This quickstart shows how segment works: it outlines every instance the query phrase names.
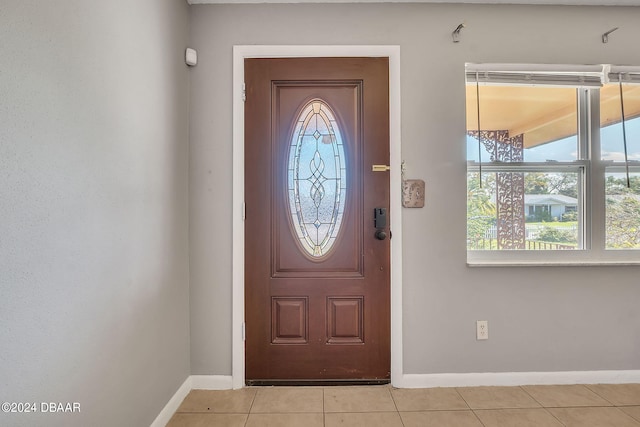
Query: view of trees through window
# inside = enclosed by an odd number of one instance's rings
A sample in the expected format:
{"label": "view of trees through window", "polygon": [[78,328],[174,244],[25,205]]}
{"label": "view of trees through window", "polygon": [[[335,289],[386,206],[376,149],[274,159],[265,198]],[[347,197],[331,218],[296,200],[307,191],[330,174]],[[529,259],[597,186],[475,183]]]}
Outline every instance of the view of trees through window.
{"label": "view of trees through window", "polygon": [[[607,174],[605,182],[606,204],[606,245],[608,249],[627,249],[640,248],[640,174],[631,174],[630,179],[630,187],[627,187],[626,174]],[[524,213],[527,248],[560,249],[574,249],[578,247],[578,213],[577,208],[566,206],[563,211],[556,210],[550,205],[529,205],[534,209],[525,209]],[[467,178],[467,232],[469,249],[498,249],[497,235],[496,186],[495,174],[483,173],[483,184],[481,188],[478,173],[468,173]],[[524,175],[525,187],[525,201],[531,195],[563,196],[577,200],[578,182],[576,174],[557,174],[529,173]]]}
{"label": "view of trees through window", "polygon": [[[522,214],[524,229],[524,249],[576,249],[579,243],[578,198],[578,175],[574,173],[549,173],[533,172],[531,173],[522,173],[524,181],[524,191],[523,208],[519,210]],[[497,187],[496,183],[497,173],[483,173],[481,187],[478,173],[467,173],[467,212],[468,248],[482,250],[501,249],[498,237]]]}
{"label": "view of trees through window", "polygon": [[[630,85],[625,90],[629,106],[626,112],[625,125],[627,147],[625,152],[620,107],[619,86],[611,84],[596,89],[600,95],[601,128],[597,139],[580,133],[586,128],[578,129],[578,102],[580,93],[577,88],[485,85],[480,88],[481,132],[478,133],[476,85],[468,84],[467,92],[467,250],[567,250],[584,249],[593,243],[587,239],[594,227],[601,227],[597,234],[605,237],[596,243],[607,250],[640,249],[640,85]],[[593,225],[591,209],[604,209],[605,220]],[[592,141],[599,141],[597,160],[590,158]],[[589,102],[589,96],[583,96],[582,102]]]}
{"label": "view of trees through window", "polygon": [[629,179],[630,186],[628,188],[625,174],[607,174],[605,181],[606,205],[606,245],[608,249],[636,249],[640,248],[640,174],[632,174]]}

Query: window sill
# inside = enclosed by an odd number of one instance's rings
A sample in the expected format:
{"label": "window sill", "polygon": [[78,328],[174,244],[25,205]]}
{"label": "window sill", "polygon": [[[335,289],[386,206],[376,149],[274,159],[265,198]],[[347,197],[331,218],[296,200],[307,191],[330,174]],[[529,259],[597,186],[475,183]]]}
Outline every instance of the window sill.
{"label": "window sill", "polygon": [[640,260],[634,261],[530,261],[506,261],[467,261],[467,266],[471,267],[548,267],[563,266],[568,267],[591,266],[640,266]]}
{"label": "window sill", "polygon": [[537,251],[514,250],[510,251],[467,251],[467,266],[472,267],[484,267],[553,266],[640,266],[640,250],[592,250],[559,250]]}

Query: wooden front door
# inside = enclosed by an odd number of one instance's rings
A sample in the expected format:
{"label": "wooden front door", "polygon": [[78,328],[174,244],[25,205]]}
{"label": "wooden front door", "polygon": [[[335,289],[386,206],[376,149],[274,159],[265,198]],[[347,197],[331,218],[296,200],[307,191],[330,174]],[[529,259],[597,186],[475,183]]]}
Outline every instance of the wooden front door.
{"label": "wooden front door", "polygon": [[[245,232],[245,264],[246,378],[248,384],[340,380],[358,381],[390,379],[390,249],[388,219],[385,226],[382,216],[389,216],[389,171],[372,171],[372,165],[389,165],[389,83],[387,58],[261,58],[245,60],[245,197],[246,209]],[[376,208],[378,213],[377,229],[373,218]]]}

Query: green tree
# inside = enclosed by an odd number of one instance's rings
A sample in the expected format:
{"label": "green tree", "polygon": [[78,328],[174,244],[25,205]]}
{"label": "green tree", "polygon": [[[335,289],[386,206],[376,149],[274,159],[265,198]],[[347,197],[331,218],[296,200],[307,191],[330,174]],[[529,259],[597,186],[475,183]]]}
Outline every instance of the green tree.
{"label": "green tree", "polygon": [[548,242],[555,242],[575,244],[577,243],[577,237],[575,233],[569,230],[565,230],[548,226],[545,226],[540,232],[535,240],[539,241]]}
{"label": "green tree", "polygon": [[492,195],[495,194],[495,174],[491,174],[483,175],[484,179],[481,187],[480,183],[478,173],[467,173],[467,237],[471,242],[475,242],[483,238],[491,226],[495,224],[496,215],[496,207]]}
{"label": "green tree", "polygon": [[525,194],[559,194],[571,197],[577,198],[577,180],[578,178],[576,173],[548,173],[530,172],[525,175]]}
{"label": "green tree", "polygon": [[525,194],[549,194],[549,185],[548,178],[547,174],[541,173],[526,173],[525,176]]}
{"label": "green tree", "polygon": [[631,176],[629,182],[630,186],[628,188],[626,177],[622,174],[610,174],[606,176],[605,185],[605,189],[607,197],[606,202],[606,242],[607,248],[618,249],[640,248],[640,176],[636,175]]}
{"label": "green tree", "polygon": [[578,173],[557,173],[555,174],[549,174],[549,187],[550,193],[555,194],[559,194],[570,197],[577,198],[578,196]]}
{"label": "green tree", "polygon": [[640,176],[631,176],[630,179],[630,187],[631,188],[627,187],[626,177],[620,176],[608,175],[605,181],[606,193],[608,195],[640,194]]}
{"label": "green tree", "polygon": [[606,201],[606,242],[608,248],[623,249],[636,248],[640,248],[640,200],[636,197],[629,195],[628,196],[608,197]]}

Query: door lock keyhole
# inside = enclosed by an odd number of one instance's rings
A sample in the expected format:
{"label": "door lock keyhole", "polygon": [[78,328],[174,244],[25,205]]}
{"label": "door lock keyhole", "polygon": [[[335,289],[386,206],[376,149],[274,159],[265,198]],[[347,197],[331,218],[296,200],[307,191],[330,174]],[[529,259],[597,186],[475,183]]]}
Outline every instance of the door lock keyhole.
{"label": "door lock keyhole", "polygon": [[387,208],[374,208],[374,225],[376,229],[375,238],[379,240],[385,240],[387,236],[385,230],[387,223]]}

